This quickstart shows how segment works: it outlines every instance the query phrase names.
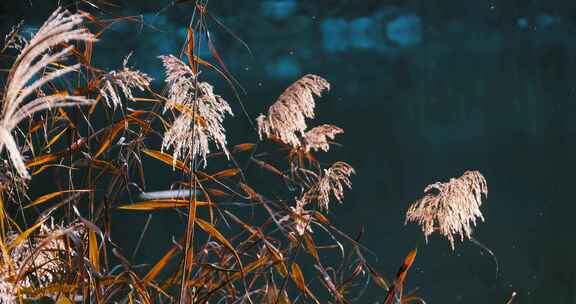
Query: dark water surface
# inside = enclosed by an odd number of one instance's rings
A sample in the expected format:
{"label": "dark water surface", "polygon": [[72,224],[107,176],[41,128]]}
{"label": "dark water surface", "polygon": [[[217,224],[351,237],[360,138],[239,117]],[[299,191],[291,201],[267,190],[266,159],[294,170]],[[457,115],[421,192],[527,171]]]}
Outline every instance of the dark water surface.
{"label": "dark water surface", "polygon": [[[419,255],[408,279],[407,290],[415,289],[430,303],[503,303],[513,290],[519,293],[518,303],[576,303],[576,238],[573,233],[576,210],[575,188],[576,168],[576,1],[375,1],[305,1],[287,0],[213,1],[210,10],[251,46],[252,56],[213,22],[214,35],[224,59],[249,93],[242,98],[252,119],[267,108],[288,84],[305,73],[319,74],[330,80],[333,89],[318,103],[318,122],[339,125],[347,132],[337,139],[344,146],[334,149],[335,157],[350,162],[357,170],[353,190],[348,192],[344,205],[333,207],[333,216],[338,226],[352,233],[365,229],[364,243],[379,256],[378,269],[389,277],[393,275],[404,255],[414,246],[419,246]],[[492,258],[471,242],[458,243],[453,252],[447,241],[434,235],[426,245],[417,225],[404,225],[404,214],[410,203],[420,197],[426,184],[460,175],[467,169],[479,169],[488,179],[490,193],[482,208],[485,219],[475,230],[475,237],[493,251],[500,263],[498,275]],[[140,15],[158,30],[121,23],[95,49],[97,64],[118,68],[124,55],[134,50],[134,65],[158,79],[162,77],[158,55],[178,52],[192,8],[191,4],[167,9],[168,1],[119,1],[123,8],[115,11],[119,15]],[[32,28],[39,25],[56,5],[57,1],[15,1],[5,0],[0,3],[0,24],[3,33],[21,18]],[[254,140],[255,136],[236,103],[230,138]],[[232,93],[226,84],[214,78],[216,89],[233,101]],[[161,244],[161,251],[147,245],[142,255],[156,258],[168,244]],[[372,289],[360,302],[371,303],[382,296]],[[155,227],[169,231],[170,220],[163,220],[155,216]],[[134,217],[134,232],[143,224],[143,217]],[[149,244],[154,244],[154,233],[149,237]]]}

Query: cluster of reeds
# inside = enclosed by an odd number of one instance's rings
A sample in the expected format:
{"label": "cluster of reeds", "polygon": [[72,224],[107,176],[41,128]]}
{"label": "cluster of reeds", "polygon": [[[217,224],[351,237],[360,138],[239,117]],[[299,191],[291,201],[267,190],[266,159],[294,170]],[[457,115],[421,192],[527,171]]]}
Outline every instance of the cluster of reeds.
{"label": "cluster of reeds", "polygon": [[[17,27],[7,35],[2,54],[14,58],[5,80],[0,117],[0,148],[2,155],[0,190],[0,296],[1,304],[48,299],[61,303],[79,302],[86,303],[291,303],[296,301],[320,303],[319,293],[337,303],[350,303],[357,299],[371,280],[384,289],[390,299],[402,299],[402,281],[415,256],[412,252],[395,281],[387,282],[370,264],[358,239],[338,230],[328,218],[327,212],[334,201],[343,202],[346,189],[352,186],[353,166],[341,161],[326,165],[318,160],[331,146],[335,136],[343,132],[341,128],[326,124],[311,128],[307,127],[314,117],[316,99],[331,86],[320,76],[306,75],[291,84],[270,107],[268,112],[256,119],[260,141],[253,143],[236,142],[228,138],[223,123],[232,116],[234,105],[217,94],[218,90],[203,79],[203,73],[215,72],[235,87],[235,81],[225,66],[208,34],[211,19],[223,27],[202,2],[196,2],[182,56],[158,54],[165,68],[164,89],[155,91],[148,75],[130,66],[128,55],[119,70],[107,71],[91,64],[92,52],[98,39],[105,39],[106,26],[120,19],[100,20],[83,11],[72,13],[58,8],[31,38],[23,37]],[[429,194],[409,210],[407,219],[421,222],[426,236],[436,229],[453,241],[452,234],[470,237],[470,222],[479,216],[480,195],[486,193],[486,182],[479,173],[467,173],[462,180],[428,186],[439,193]],[[114,215],[123,212],[175,212],[182,220],[181,238],[164,240],[169,249],[158,260],[143,266],[137,265],[113,237]],[[158,161],[174,171],[171,189],[160,194],[147,193],[147,175],[155,173],[143,164],[148,161]],[[34,180],[48,180],[53,190],[40,196],[33,188]],[[209,48],[216,62],[211,63],[198,56],[200,47]],[[283,186],[282,190],[258,188],[271,182]]]}

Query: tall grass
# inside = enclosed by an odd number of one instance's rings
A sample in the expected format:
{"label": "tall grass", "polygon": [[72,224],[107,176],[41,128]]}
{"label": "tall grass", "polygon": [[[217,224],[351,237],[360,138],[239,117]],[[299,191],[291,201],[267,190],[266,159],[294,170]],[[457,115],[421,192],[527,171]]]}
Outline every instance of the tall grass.
{"label": "tall grass", "polygon": [[[327,212],[334,201],[342,203],[348,188],[352,188],[354,168],[342,160],[329,165],[321,161],[343,129],[329,124],[308,128],[315,116],[315,103],[330,85],[327,79],[311,74],[295,80],[270,106],[268,113],[255,119],[260,140],[253,143],[227,137],[223,122],[232,118],[233,105],[217,94],[217,89],[203,79],[203,73],[215,72],[237,90],[237,82],[227,68],[209,34],[211,26],[221,27],[238,38],[208,10],[207,2],[197,1],[181,55],[157,54],[165,69],[164,89],[155,90],[148,75],[129,65],[127,55],[120,70],[108,71],[92,64],[93,48],[96,38],[106,39],[105,30],[111,22],[131,22],[131,17],[100,20],[84,11],[73,13],[59,7],[28,42],[16,29],[8,35],[2,53],[15,58],[6,77],[0,119],[0,148],[3,152],[0,210],[0,303],[32,302],[41,299],[64,303],[303,303],[357,303],[367,285],[373,283],[382,288],[382,299],[387,303],[424,302],[413,295],[404,296],[402,288],[406,275],[416,256],[416,250],[409,253],[395,279],[387,280],[371,265],[359,236],[351,236],[339,230],[330,220]],[[181,231],[182,238],[162,240],[171,247],[157,260],[143,266],[132,263],[135,252],[125,252],[115,237],[117,212],[152,213],[174,212],[184,219],[185,225],[167,228]],[[156,173],[145,165],[150,159],[174,171],[170,189],[153,193],[147,192],[147,177]],[[424,232],[428,235],[440,216],[423,206],[433,204],[459,204],[457,197],[449,201],[428,203],[423,200],[409,212],[408,220],[416,219],[425,224]],[[51,180],[52,191],[38,196],[33,180]],[[203,47],[211,51],[213,62],[209,62],[198,55]],[[463,198],[480,206],[479,198],[461,192]],[[147,229],[143,229],[135,250],[139,250]],[[282,186],[282,190],[267,188],[272,183]],[[466,218],[465,234],[469,236],[471,229]],[[452,231],[443,231],[453,244]]]}

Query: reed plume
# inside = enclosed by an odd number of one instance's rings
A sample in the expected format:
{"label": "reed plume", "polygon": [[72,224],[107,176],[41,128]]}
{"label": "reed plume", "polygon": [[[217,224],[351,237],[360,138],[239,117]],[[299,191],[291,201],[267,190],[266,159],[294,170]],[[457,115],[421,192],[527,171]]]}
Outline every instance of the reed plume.
{"label": "reed plume", "polygon": [[[41,288],[46,287],[57,281],[64,272],[64,263],[61,258],[61,253],[65,252],[72,255],[76,254],[73,250],[69,249],[62,238],[50,238],[50,236],[57,234],[64,229],[58,225],[54,225],[54,220],[51,216],[47,221],[40,226],[38,235],[31,237],[27,240],[18,238],[18,234],[11,232],[10,231],[6,239],[9,246],[9,256],[3,256],[0,260],[2,266],[0,269],[0,304],[12,304],[18,303],[17,299],[18,289],[22,287],[27,288],[31,288],[36,285]],[[19,273],[25,274],[17,283],[15,279]],[[79,234],[80,230],[73,232]],[[44,241],[49,239],[49,243]]]}
{"label": "reed plume", "polygon": [[296,199],[296,207],[290,207],[290,214],[282,218],[279,222],[283,223],[290,220],[292,229],[299,235],[303,235],[307,232],[313,232],[310,226],[313,211],[306,209],[306,206],[316,201],[320,208],[326,211],[329,209],[329,205],[331,194],[341,203],[344,197],[344,187],[351,188],[352,184],[349,177],[356,172],[351,165],[340,161],[333,164],[328,169],[324,169],[323,173],[311,187],[304,193],[300,199]]}
{"label": "reed plume", "polygon": [[11,28],[10,32],[5,36],[3,48],[0,51],[1,54],[8,49],[14,49],[20,52],[26,45],[28,43],[26,38],[21,35],[21,30],[23,23],[22,21]]}
{"label": "reed plume", "polygon": [[16,285],[10,281],[9,273],[6,271],[0,271],[0,304],[13,304],[18,303],[16,296],[17,294],[16,289]]}
{"label": "reed plume", "polygon": [[[159,95],[150,85],[151,77],[129,66],[129,55],[116,70],[109,72],[94,66],[91,42],[96,38],[80,26],[84,16],[92,26],[99,28],[98,37],[104,37],[110,25],[124,20],[135,21],[132,15],[103,19],[93,16],[72,14],[59,8],[28,42],[16,27],[6,38],[7,49],[17,55],[21,51],[7,77],[0,112],[0,153],[5,145],[9,158],[0,161],[0,304],[53,300],[58,303],[83,302],[108,303],[115,302],[245,303],[354,302],[356,286],[365,286],[372,277],[382,287],[386,282],[370,265],[356,239],[339,230],[324,212],[334,200],[342,202],[346,188],[351,188],[352,167],[345,162],[326,163],[310,151],[328,151],[333,139],[344,130],[333,125],[307,126],[307,120],[315,116],[315,99],[331,86],[324,78],[307,74],[285,90],[266,114],[259,118],[259,136],[285,143],[271,151],[256,143],[242,142],[229,149],[240,156],[232,161],[227,146],[227,133],[223,126],[224,119],[233,114],[230,105],[216,93],[209,83],[200,81],[200,69],[209,66],[233,85],[236,81],[226,67],[210,37],[207,22],[218,20],[207,10],[207,1],[196,1],[194,16],[188,26],[185,52],[191,63],[170,55],[160,57],[165,69],[165,92]],[[171,226],[186,225],[185,233],[178,239],[166,239],[167,250],[158,261],[141,261],[154,223],[150,214],[129,256],[123,248],[124,238],[115,241],[113,235],[125,216],[117,212],[143,212],[173,210],[183,216]],[[143,161],[144,155],[180,171],[174,180],[165,178],[160,182],[170,185],[170,191],[146,191],[151,175],[159,172]],[[102,99],[102,103],[85,111],[41,111],[52,107],[91,104]],[[213,61],[209,63],[200,58],[196,42],[207,42]],[[124,102],[139,94],[147,94],[145,100],[155,105],[136,103],[127,108]],[[196,167],[203,164],[206,168],[210,148],[230,157],[211,159],[207,170]],[[93,101],[57,88],[60,81],[75,92],[86,92]],[[52,190],[40,195],[41,189],[23,192],[20,188],[43,184]],[[145,148],[158,133],[163,138],[161,148]],[[126,115],[101,115],[119,107],[127,110]],[[308,281],[312,273],[301,269],[313,265],[321,274]],[[59,218],[60,225],[46,224],[52,215]],[[34,184],[29,182],[27,168],[34,171]],[[315,294],[323,284],[326,289],[319,300]],[[83,65],[67,66],[77,57]],[[167,121],[161,116],[167,112],[174,118]],[[35,157],[25,164],[23,158],[29,154]],[[140,192],[139,202],[134,201],[134,191]],[[78,209],[81,205],[87,216],[83,218]],[[245,207],[251,207],[256,213],[245,213]],[[342,259],[325,259],[339,253]],[[85,44],[80,50],[67,46]],[[68,77],[78,69],[78,77]],[[190,160],[192,167],[179,160]]]}
{"label": "reed plume", "polygon": [[27,192],[28,184],[26,180],[22,179],[18,173],[13,170],[13,166],[6,160],[0,160],[0,192],[3,193],[8,200],[16,201],[21,198],[29,199]]}
{"label": "reed plume", "polygon": [[424,190],[425,196],[414,202],[407,211],[405,223],[412,222],[418,223],[421,227],[427,241],[429,235],[436,231],[446,237],[450,242],[452,249],[454,249],[454,235],[460,235],[461,242],[466,238],[470,239],[477,219],[484,220],[480,208],[482,201],[482,196],[486,197],[488,193],[487,183],[483,175],[478,171],[466,171],[463,175],[457,178],[451,178],[450,181],[444,183],[438,182],[428,185]]}
{"label": "reed plume", "polygon": [[56,107],[66,107],[91,104],[92,101],[82,96],[70,96],[62,92],[56,92],[51,95],[38,96],[32,100],[25,101],[45,84],[80,68],[80,64],[56,68],[46,74],[38,72],[50,69],[55,63],[61,60],[72,51],[73,46],[68,46],[59,51],[53,53],[51,49],[70,41],[96,41],[95,36],[79,25],[83,23],[83,16],[79,14],[71,14],[65,10],[58,8],[47,20],[20,53],[13,64],[5,86],[0,117],[0,153],[5,146],[12,163],[21,178],[26,179],[30,178],[21,153],[12,132],[21,121],[37,112]]}
{"label": "reed plume", "polygon": [[313,150],[317,151],[320,150],[326,152],[330,149],[329,141],[334,139],[337,134],[344,133],[344,130],[336,126],[332,125],[324,124],[325,125],[318,126],[306,132],[303,137],[303,145],[306,152]]}
{"label": "reed plume", "polygon": [[330,86],[329,82],[320,76],[309,74],[299,79],[287,88],[270,108],[267,115],[262,114],[257,118],[258,128],[260,138],[267,137],[276,137],[284,143],[296,148],[302,146],[302,138],[307,128],[306,118],[314,118],[315,101],[314,96],[320,97],[323,90],[329,90]]}
{"label": "reed plume", "polygon": [[290,207],[291,212],[290,215],[285,217],[280,220],[281,224],[286,221],[287,222],[289,218],[291,221],[292,228],[298,235],[302,235],[307,232],[313,232],[310,225],[312,218],[311,212],[304,208],[307,203],[302,200],[296,200],[296,207]]}
{"label": "reed plume", "polygon": [[197,81],[197,76],[190,67],[175,56],[168,56],[160,56],[166,71],[166,77],[165,81],[168,85],[168,101],[165,105],[165,111],[171,109],[177,109],[180,113],[164,136],[162,144],[162,150],[173,148],[174,162],[191,152],[192,159],[199,160],[206,167],[206,155],[211,152],[209,145],[211,141],[229,157],[225,130],[222,124],[226,114],[233,116],[232,111],[227,101],[214,93],[213,88],[209,83]]}
{"label": "reed plume", "polygon": [[322,210],[328,210],[331,193],[341,204],[344,197],[344,188],[346,187],[350,189],[353,187],[349,177],[356,172],[353,167],[345,162],[340,161],[335,163],[329,168],[324,170],[323,174],[319,178],[316,184],[314,184],[302,197],[303,206],[311,202],[316,201]]}
{"label": "reed plume", "polygon": [[143,91],[150,86],[150,82],[154,79],[142,72],[129,67],[128,65],[128,61],[131,55],[130,53],[124,60],[122,69],[108,72],[102,76],[102,82],[100,90],[100,94],[104,99],[109,107],[113,107],[115,109],[122,104],[118,90],[119,89],[126,99],[133,99],[133,90],[136,89]]}

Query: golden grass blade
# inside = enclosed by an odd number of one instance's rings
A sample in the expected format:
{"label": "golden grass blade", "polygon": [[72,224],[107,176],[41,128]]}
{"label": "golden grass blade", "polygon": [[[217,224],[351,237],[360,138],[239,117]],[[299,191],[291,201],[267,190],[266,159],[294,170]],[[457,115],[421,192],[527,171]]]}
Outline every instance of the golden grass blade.
{"label": "golden grass blade", "polygon": [[11,250],[17,247],[24,241],[36,230],[45,222],[48,217],[46,217],[41,220],[21,233],[13,240],[12,240],[8,246],[10,251]]}
{"label": "golden grass blade", "polygon": [[211,224],[199,218],[196,218],[196,222],[200,228],[216,239],[230,251],[235,257],[241,269],[242,274],[244,272],[241,260],[239,255],[234,246]]}
{"label": "golden grass blade", "polygon": [[31,122],[31,123],[28,129],[28,134],[33,134],[42,128],[46,122],[46,119],[38,119],[37,121]]}
{"label": "golden grass blade", "polygon": [[284,276],[288,276],[288,269],[284,260],[284,258],[279,250],[270,244],[266,243],[266,247],[269,252],[270,252],[272,256],[272,260],[274,263],[274,265],[278,272]]}
{"label": "golden grass blade", "polygon": [[[251,237],[255,236],[262,240],[266,248],[270,253],[276,268],[281,274],[286,275],[288,274],[288,270],[284,262],[284,258],[279,250],[272,245],[262,234],[260,231],[252,227],[240,219],[235,215],[227,210],[223,211],[231,218],[236,222],[243,226],[245,230],[251,233]],[[249,240],[247,238],[246,242]]]}
{"label": "golden grass blade", "polygon": [[238,144],[232,147],[231,151],[234,153],[249,151],[253,149],[257,145],[250,143],[245,143],[243,144]]}
{"label": "golden grass blade", "polygon": [[319,304],[321,303],[318,300],[306,285],[306,283],[302,272],[301,269],[297,263],[292,263],[291,268],[291,276],[293,280],[297,287],[316,303]]}
{"label": "golden grass blade", "polygon": [[219,197],[223,197],[230,196],[230,193],[218,189],[212,188],[208,188],[207,191],[211,196]]}
{"label": "golden grass blade", "polygon": [[8,269],[11,269],[12,265],[12,260],[10,257],[8,248],[4,240],[6,235],[5,222],[6,216],[4,206],[4,200],[1,194],[0,197],[0,249],[2,253],[2,259],[5,263],[4,267],[8,266]]}
{"label": "golden grass blade", "polygon": [[308,233],[306,233],[303,235],[304,239],[304,243],[308,251],[314,258],[317,263],[320,263],[320,260],[317,249],[313,241],[312,236]]}
{"label": "golden grass blade", "polygon": [[137,102],[147,102],[155,104],[159,104],[162,102],[158,99],[150,98],[136,97],[135,97],[127,99],[130,101]]}
{"label": "golden grass blade", "polygon": [[224,78],[231,84],[233,83],[232,79],[230,79],[228,75],[223,71],[209,62],[203,59],[196,55],[193,55],[192,57],[194,62],[207,67],[211,69]]}
{"label": "golden grass blade", "polygon": [[65,134],[69,129],[69,127],[67,127],[62,130],[62,131],[57,134],[51,139],[48,142],[44,147],[43,150],[47,150],[49,148]]}
{"label": "golden grass blade", "polygon": [[78,288],[78,284],[56,283],[52,283],[42,287],[24,287],[20,288],[22,294],[25,295],[26,299],[34,300],[38,300],[44,297],[59,293],[68,293],[72,292]]}
{"label": "golden grass blade", "polygon": [[121,130],[125,128],[125,121],[117,123],[111,130],[110,130],[102,143],[100,147],[94,155],[93,158],[97,158],[108,149],[111,145],[113,141]]}
{"label": "golden grass blade", "polygon": [[188,57],[188,63],[192,70],[194,74],[198,74],[198,67],[195,61],[193,61],[193,57],[195,50],[195,35],[194,31],[191,27],[187,27],[187,39],[186,48],[185,52]]}
{"label": "golden grass blade", "polygon": [[5,213],[6,211],[4,207],[4,200],[1,194],[0,196],[0,234],[1,232],[0,238],[0,242],[3,236],[5,236]]}
{"label": "golden grass blade", "polygon": [[266,294],[266,296],[264,304],[291,304],[291,302],[286,293],[280,290],[275,286],[273,282],[267,287]]}
{"label": "golden grass blade", "polygon": [[417,254],[417,248],[413,248],[406,257],[401,267],[397,276],[397,277],[400,281],[404,281],[405,278],[408,270],[412,265],[413,264]]}
{"label": "golden grass blade", "polygon": [[239,185],[241,188],[245,193],[249,199],[254,200],[258,200],[260,199],[260,195],[251,187],[248,185],[244,183],[240,182]]}
{"label": "golden grass blade", "polygon": [[168,154],[164,153],[160,151],[148,149],[144,149],[143,152],[149,156],[159,160],[166,164],[170,165],[168,166],[173,166],[175,163],[175,167],[186,173],[190,173],[192,171],[184,163],[178,160],[174,160],[172,156]]}
{"label": "golden grass blade", "polygon": [[[169,199],[164,200],[151,200],[127,205],[119,206],[118,209],[127,210],[134,210],[147,211],[167,209],[188,207],[190,204],[190,200]],[[196,206],[207,206],[211,203],[203,201],[196,201]]]}
{"label": "golden grass blade", "polygon": [[255,229],[248,224],[243,221],[231,212],[227,210],[224,210],[224,214],[225,213],[236,222],[243,226],[244,229],[248,231],[253,235],[259,236],[260,238],[260,233]]}
{"label": "golden grass blade", "polygon": [[30,203],[25,206],[24,205],[24,209],[39,205],[54,198],[62,195],[68,193],[80,193],[93,192],[93,190],[89,189],[79,189],[75,190],[67,190],[59,191],[47,194],[44,195],[36,199]]}
{"label": "golden grass blade", "polygon": [[26,167],[29,168],[40,165],[56,160],[65,156],[65,151],[61,151],[59,152],[53,153],[40,156],[34,158],[30,161],[26,163]]}
{"label": "golden grass blade", "polygon": [[95,269],[98,271],[100,270],[100,266],[99,251],[97,236],[95,231],[91,229],[89,232],[89,257],[90,261]]}
{"label": "golden grass blade", "polygon": [[260,167],[269,171],[284,178],[288,178],[284,173],[274,166],[266,162],[253,158],[251,158],[252,161]]}
{"label": "golden grass blade", "polygon": [[241,171],[240,169],[236,168],[233,168],[224,170],[221,171],[216,173],[211,176],[213,179],[217,179],[227,177],[231,177],[236,175],[240,173]]}
{"label": "golden grass blade", "polygon": [[191,199],[188,209],[188,213],[187,224],[185,232],[185,239],[184,250],[183,265],[181,273],[181,283],[180,287],[179,300],[180,304],[186,303],[186,296],[187,284],[189,276],[192,271],[192,268],[194,264],[195,253],[193,249],[194,245],[194,238],[196,217],[197,207],[195,201]]}
{"label": "golden grass blade", "polygon": [[31,172],[31,175],[34,176],[41,173],[47,169],[53,166],[49,165],[45,165]]}
{"label": "golden grass blade", "polygon": [[121,169],[109,162],[101,160],[92,159],[91,161],[90,159],[90,165],[93,167],[102,169],[105,171],[111,172],[113,174],[119,174],[121,173]]}
{"label": "golden grass blade", "polygon": [[321,212],[315,211],[313,213],[314,218],[319,221],[327,225],[329,225],[331,224],[329,219],[323,214]]}
{"label": "golden grass blade", "polygon": [[56,121],[61,119],[65,120],[66,124],[73,129],[77,127],[73,120],[72,120],[63,108],[58,108],[58,113],[59,115],[54,116],[52,119],[53,122],[57,122]]}
{"label": "golden grass blade", "polygon": [[233,274],[230,278],[230,281],[227,283],[231,283],[243,277],[247,274],[255,271],[266,266],[269,261],[270,263],[270,257],[267,255],[265,255],[250,263],[243,268],[244,272],[237,272]]}
{"label": "golden grass blade", "polygon": [[167,264],[172,257],[173,256],[177,253],[179,248],[175,246],[174,246],[155,264],[145,276],[143,280],[146,282],[150,282],[154,280],[157,276]]}
{"label": "golden grass blade", "polygon": [[212,175],[209,175],[201,171],[197,171],[197,174],[203,176],[203,178],[199,180],[202,182],[209,180],[218,181],[218,179],[226,177],[231,177],[237,175],[242,172],[241,171],[241,170],[236,168],[232,168],[230,169],[226,169],[216,173]]}

